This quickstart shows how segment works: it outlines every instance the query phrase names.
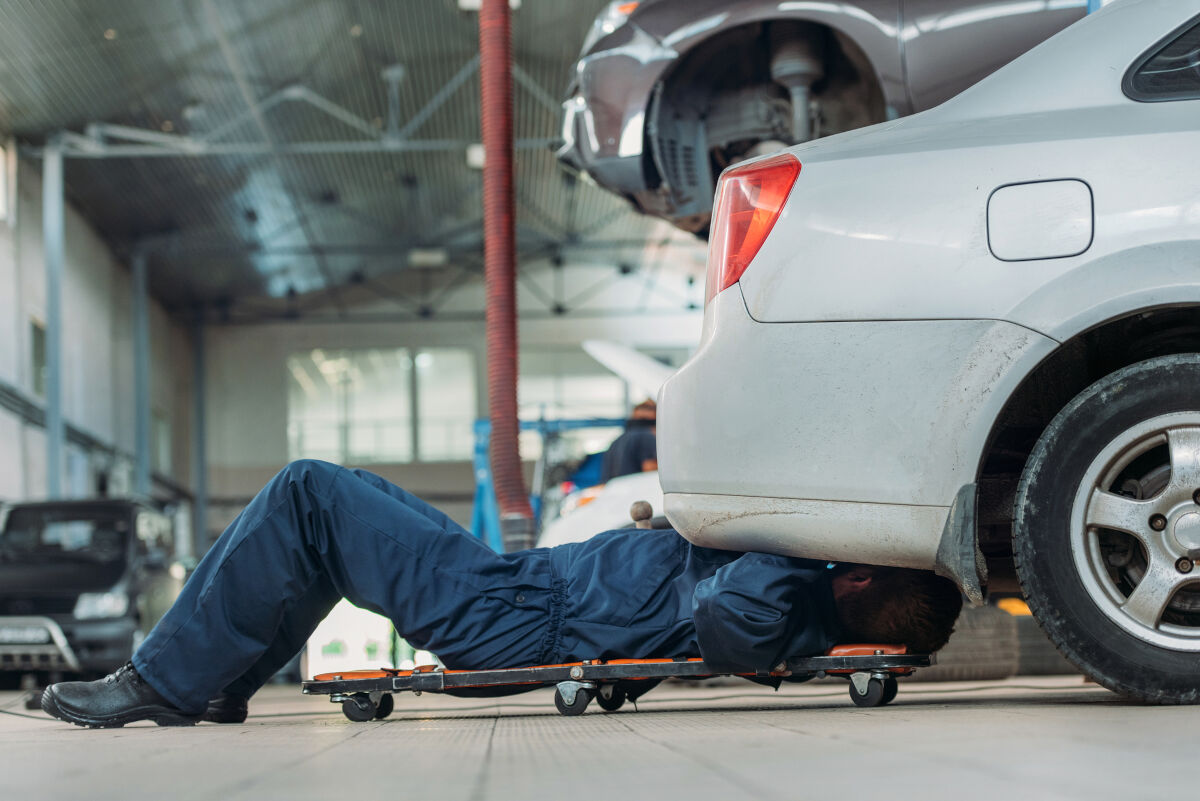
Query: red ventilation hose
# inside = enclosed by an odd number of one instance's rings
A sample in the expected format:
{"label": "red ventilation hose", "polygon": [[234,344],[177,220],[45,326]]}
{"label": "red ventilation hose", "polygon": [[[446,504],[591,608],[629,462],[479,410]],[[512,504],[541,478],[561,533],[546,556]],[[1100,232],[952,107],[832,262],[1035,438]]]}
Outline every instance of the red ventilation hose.
{"label": "red ventilation hose", "polygon": [[483,0],[479,16],[481,107],[482,134],[485,157],[483,184],[488,394],[491,423],[490,461],[506,551],[533,546],[532,510],[523,479],[518,440],[517,391],[517,327],[513,181],[513,108],[511,62],[511,37],[509,0]]}

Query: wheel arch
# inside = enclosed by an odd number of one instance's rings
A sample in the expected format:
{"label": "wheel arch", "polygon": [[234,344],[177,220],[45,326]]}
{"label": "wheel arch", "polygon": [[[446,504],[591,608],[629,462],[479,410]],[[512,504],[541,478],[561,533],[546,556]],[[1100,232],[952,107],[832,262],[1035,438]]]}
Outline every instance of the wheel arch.
{"label": "wheel arch", "polygon": [[[891,32],[890,21],[877,20],[858,9],[847,10],[839,5],[827,4],[789,9],[786,4],[765,3],[761,4],[741,4],[722,12],[722,17],[713,24],[692,20],[669,31],[660,31],[653,21],[646,25],[645,16],[634,19],[679,55],[660,77],[660,81],[669,80],[683,62],[695,54],[696,50],[736,31],[757,25],[785,23],[809,23],[841,35],[861,50],[866,62],[870,66],[875,83],[880,87],[886,103],[895,107],[901,115],[910,113],[907,91],[902,80],[903,70],[897,34]],[[653,13],[656,9],[651,5],[645,10]]]}
{"label": "wheel arch", "polygon": [[1031,368],[1005,401],[992,425],[977,464],[976,479],[977,490],[975,524],[979,545],[988,563],[993,589],[1009,590],[1008,579],[1015,579],[1011,566],[1011,529],[1017,484],[1035,445],[1056,415],[1078,394],[1099,379],[1130,365],[1154,357],[1200,351],[1200,300],[1192,302],[1135,307],[1084,328],[1068,338]]}
{"label": "wheel arch", "polygon": [[[812,10],[788,14],[771,5],[731,16],[721,24],[678,42],[668,36],[661,41],[678,54],[657,78],[643,112],[642,174],[648,191],[643,208],[661,207],[678,227],[700,233],[707,230],[714,187],[720,170],[742,157],[741,141],[731,153],[723,150],[728,141],[714,131],[728,132],[730,127],[715,121],[731,119],[729,113],[707,113],[728,108],[712,101],[740,90],[750,91],[775,84],[769,70],[773,50],[768,40],[780,26],[807,26],[809,30],[797,30],[797,34],[823,43],[825,74],[818,80],[825,103],[826,133],[835,133],[885,121],[893,113],[902,115],[910,111],[898,59],[898,48],[893,40],[889,45],[876,28],[842,12]],[[749,101],[736,118],[760,120],[758,103]],[[730,57],[729,52],[753,56]],[[760,137],[746,137],[747,143]],[[720,149],[721,157],[711,156]]]}

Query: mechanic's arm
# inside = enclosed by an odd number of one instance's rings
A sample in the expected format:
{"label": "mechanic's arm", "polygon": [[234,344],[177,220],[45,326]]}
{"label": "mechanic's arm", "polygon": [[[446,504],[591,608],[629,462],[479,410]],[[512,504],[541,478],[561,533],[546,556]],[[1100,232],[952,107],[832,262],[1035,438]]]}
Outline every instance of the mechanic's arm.
{"label": "mechanic's arm", "polygon": [[698,583],[693,596],[693,615],[701,654],[707,664],[721,671],[742,672],[770,670],[788,657],[820,653],[834,643],[833,604],[825,562],[757,553],[749,553],[718,569],[713,576]]}

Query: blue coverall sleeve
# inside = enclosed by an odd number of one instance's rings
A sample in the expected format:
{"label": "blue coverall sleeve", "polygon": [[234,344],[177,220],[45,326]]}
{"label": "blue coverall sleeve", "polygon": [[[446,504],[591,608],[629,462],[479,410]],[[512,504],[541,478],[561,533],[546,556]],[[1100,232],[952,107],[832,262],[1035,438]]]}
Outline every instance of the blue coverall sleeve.
{"label": "blue coverall sleeve", "polygon": [[692,607],[697,640],[701,654],[707,664],[721,671],[742,672],[769,670],[789,657],[822,652],[833,643],[832,598],[823,564],[800,559],[749,552],[718,569],[714,575],[698,583],[694,591]]}

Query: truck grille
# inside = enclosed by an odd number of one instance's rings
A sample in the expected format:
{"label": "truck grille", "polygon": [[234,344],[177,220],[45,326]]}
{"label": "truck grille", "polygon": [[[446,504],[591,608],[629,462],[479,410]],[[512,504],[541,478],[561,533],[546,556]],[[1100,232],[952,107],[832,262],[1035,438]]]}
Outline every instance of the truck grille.
{"label": "truck grille", "polygon": [[39,648],[23,651],[11,646],[0,648],[0,670],[6,671],[27,670],[59,670],[74,669],[58,649],[44,648]]}

